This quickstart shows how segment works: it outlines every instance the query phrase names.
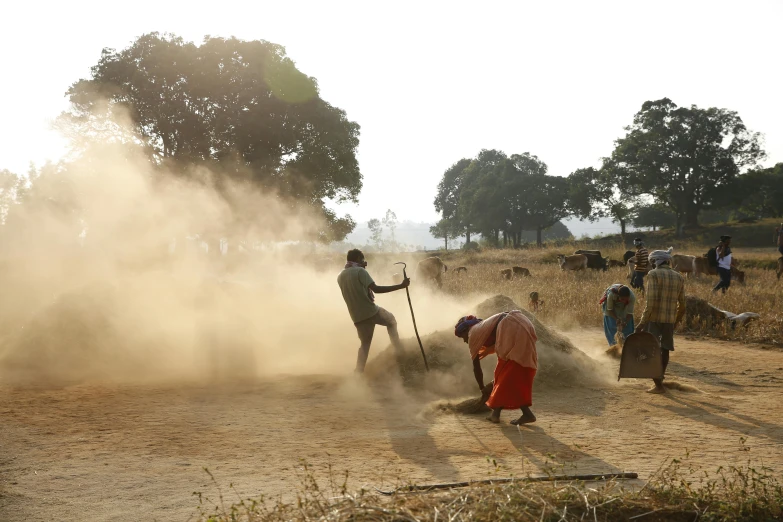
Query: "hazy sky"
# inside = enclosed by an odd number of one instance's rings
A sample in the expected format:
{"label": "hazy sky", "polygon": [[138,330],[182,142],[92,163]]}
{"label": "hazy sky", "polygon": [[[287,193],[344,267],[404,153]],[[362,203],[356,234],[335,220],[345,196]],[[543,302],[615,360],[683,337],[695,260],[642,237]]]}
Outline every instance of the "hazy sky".
{"label": "hazy sky", "polygon": [[680,105],[714,106],[737,110],[749,128],[764,133],[769,165],[783,160],[783,96],[781,88],[783,1],[570,2],[384,2],[292,1],[266,2],[142,0],[128,3],[77,0],[47,4],[11,1],[5,6],[0,41],[4,73],[0,88],[0,167],[24,172],[29,162],[59,157],[64,147],[49,126],[51,120],[66,107],[64,93],[72,82],[88,75],[104,47],[124,48],[138,36],[150,31],[171,32],[198,43],[207,35],[267,40],[283,45],[302,71],[318,79],[323,98],[347,111],[349,117],[361,125],[359,158],[365,181],[359,205],[338,207],[362,221],[394,210],[400,219],[436,220],[432,202],[442,172],[460,158],[474,156],[481,148],[498,148],[509,154],[529,151],[548,163],[551,174],[565,175],[580,167],[598,164],[644,101],[668,97]]}

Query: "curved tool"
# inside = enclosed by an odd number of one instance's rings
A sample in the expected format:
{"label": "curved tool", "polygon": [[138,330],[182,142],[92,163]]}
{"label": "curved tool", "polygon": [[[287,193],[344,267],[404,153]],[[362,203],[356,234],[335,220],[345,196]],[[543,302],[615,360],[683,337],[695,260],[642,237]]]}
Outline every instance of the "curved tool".
{"label": "curved tool", "polygon": [[[424,362],[425,367],[427,372],[429,372],[429,368],[428,364],[421,340],[418,332],[414,313],[410,296],[409,288],[406,286],[406,293],[410,309],[414,327],[414,329],[418,342]],[[403,265],[403,276],[405,280],[407,277],[406,271],[407,265],[403,262],[398,262],[394,265]]]}

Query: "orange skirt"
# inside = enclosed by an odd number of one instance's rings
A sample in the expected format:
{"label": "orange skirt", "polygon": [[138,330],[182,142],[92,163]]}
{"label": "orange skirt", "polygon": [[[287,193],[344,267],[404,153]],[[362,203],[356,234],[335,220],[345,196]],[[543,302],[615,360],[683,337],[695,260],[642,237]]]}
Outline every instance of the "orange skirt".
{"label": "orange skirt", "polygon": [[498,359],[494,374],[494,384],[492,392],[486,404],[491,408],[517,409],[523,407],[532,405],[532,390],[536,369],[524,367],[513,361]]}

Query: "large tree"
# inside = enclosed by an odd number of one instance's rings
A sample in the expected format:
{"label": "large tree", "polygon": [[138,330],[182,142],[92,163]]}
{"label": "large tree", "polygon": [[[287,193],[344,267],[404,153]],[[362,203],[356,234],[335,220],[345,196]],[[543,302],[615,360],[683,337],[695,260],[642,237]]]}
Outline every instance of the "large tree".
{"label": "large tree", "polygon": [[527,217],[530,228],[535,227],[536,233],[536,241],[538,246],[542,246],[542,234],[543,230],[551,227],[571,214],[568,202],[568,180],[563,177],[538,174],[529,176],[529,184],[525,194],[530,201]]}
{"label": "large tree", "polygon": [[640,228],[650,228],[654,231],[658,228],[675,226],[676,222],[676,218],[669,208],[658,204],[652,204],[638,207],[635,212],[632,222],[635,227]]}
{"label": "large tree", "polygon": [[[71,109],[60,118],[61,127],[75,138],[92,137],[141,145],[152,162],[174,172],[186,173],[189,166],[203,164],[217,174],[217,185],[229,178],[243,180],[285,199],[311,205],[324,214],[332,229],[324,238],[339,240],[344,232],[353,228],[353,222],[324,210],[324,199],[355,202],[363,184],[356,156],[360,126],[347,118],[345,112],[320,98],[317,81],[299,71],[282,46],[259,40],[253,41],[207,37],[200,46],[175,36],[152,33],[140,37],[129,47],[120,51],[106,48],[88,78],[74,83],[68,91]],[[119,124],[129,121],[131,127]]]}
{"label": "large tree", "polygon": [[484,149],[472,160],[464,159],[455,164],[444,173],[435,202],[436,210],[442,213],[442,220],[432,231],[442,238],[446,227],[450,231],[458,230],[466,234],[466,241],[470,241],[470,232],[480,233],[491,244],[500,245],[501,233],[504,247],[510,245],[519,246],[523,239],[523,231],[535,230],[538,245],[542,243],[544,231],[571,213],[568,204],[568,181],[564,178],[547,175],[547,165],[534,155],[527,153],[508,156],[501,151]]}
{"label": "large tree", "polygon": [[775,218],[783,217],[783,163],[778,163],[772,168],[753,170],[739,178],[739,185],[742,202],[739,209],[743,213],[758,218],[776,217]]}
{"label": "large tree", "polygon": [[668,98],[645,102],[629,127],[625,136],[617,140],[615,149],[604,165],[625,178],[624,185],[635,194],[648,194],[671,209],[676,214],[678,234],[683,225],[697,226],[700,211],[731,200],[735,179],[743,169],[754,166],[764,155],[758,134],[748,131],[737,112],[715,108],[702,109],[696,106],[679,107]]}
{"label": "large tree", "polygon": [[466,174],[466,170],[470,165],[472,160],[464,158],[454,164],[445,171],[438,185],[437,192],[434,202],[435,210],[442,214],[442,219],[447,220],[451,231],[455,237],[466,233],[469,243],[471,230],[468,216],[463,216],[460,212],[460,199],[465,183],[463,183]]}

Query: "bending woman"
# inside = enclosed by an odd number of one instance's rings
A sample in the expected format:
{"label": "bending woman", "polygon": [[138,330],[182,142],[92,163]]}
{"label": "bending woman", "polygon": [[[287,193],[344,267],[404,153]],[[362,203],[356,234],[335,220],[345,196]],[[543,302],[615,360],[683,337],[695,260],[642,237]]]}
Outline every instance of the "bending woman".
{"label": "bending woman", "polygon": [[[530,409],[532,402],[532,387],[537,368],[536,333],[533,325],[527,317],[517,310],[511,312],[496,314],[483,321],[471,315],[461,318],[455,327],[455,335],[462,338],[468,344],[473,362],[474,375],[482,393],[482,399],[487,398],[486,403],[493,410],[488,420],[498,423],[502,409],[521,409],[522,415],[510,424],[517,425],[535,422],[536,418]],[[494,353],[499,357],[494,373],[494,383],[485,390],[483,375],[480,363],[481,359]]]}

